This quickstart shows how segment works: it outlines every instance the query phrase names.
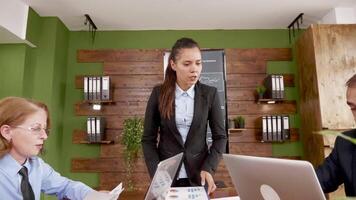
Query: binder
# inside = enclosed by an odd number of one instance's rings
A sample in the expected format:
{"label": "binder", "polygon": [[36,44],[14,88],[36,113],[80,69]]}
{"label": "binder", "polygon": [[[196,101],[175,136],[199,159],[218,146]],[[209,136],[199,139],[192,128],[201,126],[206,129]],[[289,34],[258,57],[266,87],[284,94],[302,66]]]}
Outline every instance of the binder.
{"label": "binder", "polygon": [[282,135],[282,118],[281,116],[277,116],[277,140],[281,142],[285,140],[284,139]]}
{"label": "binder", "polygon": [[277,89],[277,77],[276,75],[272,75],[272,98],[274,99],[278,98],[277,95],[278,94]]}
{"label": "binder", "polygon": [[277,120],[276,116],[272,116],[272,141],[278,141],[277,134]]}
{"label": "binder", "polygon": [[97,82],[97,88],[96,86],[97,90],[96,95],[97,96],[97,100],[101,100],[101,84],[102,78],[101,77],[97,77],[96,84]]}
{"label": "binder", "polygon": [[283,123],[282,127],[283,125],[282,133],[284,140],[290,140],[290,135],[289,120],[289,116],[283,116]]}
{"label": "binder", "polygon": [[90,89],[88,89],[89,97],[88,99],[91,100],[93,100],[93,77],[89,77],[88,87],[89,86],[88,88]]}
{"label": "binder", "polygon": [[99,142],[101,141],[100,136],[101,135],[100,130],[101,127],[100,124],[101,126],[100,121],[101,121],[99,117],[96,117],[95,119],[96,125],[95,138],[95,142]]}
{"label": "binder", "polygon": [[93,77],[93,100],[98,100],[97,95],[97,77]]}
{"label": "binder", "polygon": [[104,137],[105,122],[105,118],[101,117],[96,117],[96,135],[95,133],[96,138],[96,142],[99,142],[103,140],[104,139],[103,135]]}
{"label": "binder", "polygon": [[90,142],[93,143],[95,142],[95,134],[96,130],[95,126],[96,128],[95,123],[95,117],[90,117],[90,128],[91,126],[90,130],[91,128],[90,137]]}
{"label": "binder", "polygon": [[92,133],[91,126],[91,117],[88,117],[87,120],[87,141],[90,142],[91,142],[91,131]]}
{"label": "binder", "polygon": [[262,119],[262,141],[264,142],[268,141],[267,126],[267,120],[266,116],[263,116]]}
{"label": "binder", "polygon": [[88,94],[88,77],[85,76],[84,79],[84,100],[88,100],[89,99]]}
{"label": "binder", "polygon": [[103,76],[102,79],[102,100],[109,100],[111,99],[110,88],[110,77],[108,76]]}
{"label": "binder", "polygon": [[280,92],[281,94],[280,89],[280,76],[279,75],[275,75],[275,79],[276,89],[275,94],[276,92],[276,98],[279,99],[280,99]]}
{"label": "binder", "polygon": [[285,94],[284,89],[284,80],[283,75],[281,75],[279,76],[280,80],[279,78],[280,84],[280,98],[283,99],[284,99],[284,95],[285,97],[284,92]]}
{"label": "binder", "polygon": [[272,121],[271,116],[267,116],[266,119],[267,117],[267,141],[273,141],[272,138]]}
{"label": "binder", "polygon": [[268,75],[265,79],[264,84],[266,88],[266,98],[275,99],[276,99],[276,76],[274,75]]}

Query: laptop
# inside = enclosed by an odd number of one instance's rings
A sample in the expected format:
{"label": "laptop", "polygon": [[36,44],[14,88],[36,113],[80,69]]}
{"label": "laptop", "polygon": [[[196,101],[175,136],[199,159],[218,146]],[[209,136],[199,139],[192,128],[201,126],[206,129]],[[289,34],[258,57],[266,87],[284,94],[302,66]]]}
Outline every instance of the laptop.
{"label": "laptop", "polygon": [[158,164],[157,169],[155,173],[145,197],[145,200],[164,200],[172,184],[177,171],[182,159],[183,153],[180,153],[172,157],[162,161]]}
{"label": "laptop", "polygon": [[223,158],[236,190],[238,193],[241,200],[278,200],[282,199],[295,200],[307,199],[320,200],[326,200],[318,180],[313,167],[309,162],[304,161],[259,157],[225,154],[224,153]]}

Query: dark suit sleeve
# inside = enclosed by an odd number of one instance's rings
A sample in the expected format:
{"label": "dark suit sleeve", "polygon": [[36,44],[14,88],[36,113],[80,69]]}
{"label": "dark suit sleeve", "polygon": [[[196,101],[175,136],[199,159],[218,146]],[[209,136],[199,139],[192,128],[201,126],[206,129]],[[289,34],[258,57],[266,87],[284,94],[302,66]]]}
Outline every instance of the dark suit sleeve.
{"label": "dark suit sleeve", "polygon": [[159,87],[155,87],[152,92],[146,107],[144,127],[144,132],[142,138],[142,144],[145,161],[151,178],[153,177],[159,162],[159,156],[158,152],[157,145],[158,130],[160,121],[160,117],[158,105],[159,92]]}
{"label": "dark suit sleeve", "polygon": [[226,148],[227,138],[224,126],[224,122],[220,105],[219,99],[216,88],[214,88],[213,96],[213,100],[211,106],[209,110],[209,114],[208,119],[212,134],[212,140],[213,140],[211,148],[210,146],[210,151],[208,156],[204,162],[202,167],[202,171],[203,170],[208,172],[213,175],[216,170],[223,153],[225,153]]}
{"label": "dark suit sleeve", "polygon": [[342,142],[343,138],[337,137],[334,148],[330,154],[325,160],[324,163],[317,168],[316,173],[319,181],[324,192],[325,193],[333,192],[337,189],[339,185],[343,183],[342,174],[342,169],[340,165],[339,154],[338,152],[341,147],[343,140]]}

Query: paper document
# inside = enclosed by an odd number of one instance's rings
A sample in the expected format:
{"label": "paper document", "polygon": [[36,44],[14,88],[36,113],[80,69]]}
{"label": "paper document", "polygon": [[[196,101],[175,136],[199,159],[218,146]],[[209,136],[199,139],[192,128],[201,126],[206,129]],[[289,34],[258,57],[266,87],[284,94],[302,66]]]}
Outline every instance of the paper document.
{"label": "paper document", "polygon": [[208,197],[204,187],[171,187],[168,192],[167,197],[166,195],[166,200],[178,200],[176,199],[183,200],[208,200]]}
{"label": "paper document", "polygon": [[121,193],[124,189],[122,186],[122,183],[119,184],[119,185],[115,187],[112,191],[109,192],[109,194],[115,194],[120,195]]}
{"label": "paper document", "polygon": [[124,189],[122,186],[122,183],[121,183],[111,191],[108,193],[101,192],[95,191],[90,192],[85,198],[84,200],[117,200],[119,197],[121,193]]}
{"label": "paper document", "polygon": [[239,200],[241,199],[237,196],[230,196],[232,197],[228,197],[216,198],[210,200]]}

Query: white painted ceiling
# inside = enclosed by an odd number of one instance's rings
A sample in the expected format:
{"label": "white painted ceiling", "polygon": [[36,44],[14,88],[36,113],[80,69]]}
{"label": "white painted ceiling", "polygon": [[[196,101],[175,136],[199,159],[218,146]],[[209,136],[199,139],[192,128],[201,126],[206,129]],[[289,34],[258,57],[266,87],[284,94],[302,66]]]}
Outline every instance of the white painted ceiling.
{"label": "white painted ceiling", "polygon": [[36,11],[41,16],[55,16],[61,19],[70,30],[84,30],[88,29],[84,25],[84,14],[89,14],[98,28],[98,30],[188,30],[215,29],[263,29],[286,28],[299,13],[305,13],[305,23],[317,22],[333,8],[338,7],[350,7],[356,9],[356,0],[22,0]]}

